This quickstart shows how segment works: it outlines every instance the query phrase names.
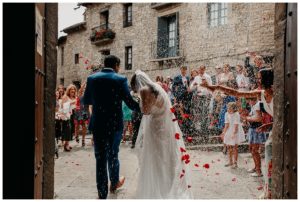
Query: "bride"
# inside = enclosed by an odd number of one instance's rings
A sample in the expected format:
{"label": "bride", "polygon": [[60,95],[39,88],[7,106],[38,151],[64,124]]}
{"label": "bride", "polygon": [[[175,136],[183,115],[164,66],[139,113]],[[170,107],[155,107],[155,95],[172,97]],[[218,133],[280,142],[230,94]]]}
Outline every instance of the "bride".
{"label": "bride", "polygon": [[182,134],[174,115],[171,110],[172,106],[168,96],[161,86],[150,79],[144,72],[137,70],[131,80],[132,89],[137,91],[142,99],[140,105],[143,115],[136,144],[136,148],[138,155],[140,169],[136,194],[136,198],[143,199],[191,199],[193,198],[190,181],[190,172],[188,167],[189,161],[189,156],[185,149]]}

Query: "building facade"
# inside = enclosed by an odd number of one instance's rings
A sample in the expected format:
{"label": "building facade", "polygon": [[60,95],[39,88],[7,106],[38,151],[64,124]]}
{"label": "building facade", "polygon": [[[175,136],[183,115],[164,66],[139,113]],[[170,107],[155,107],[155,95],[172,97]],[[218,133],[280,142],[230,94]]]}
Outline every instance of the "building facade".
{"label": "building facade", "polygon": [[58,61],[57,84],[62,83],[66,86],[71,83],[84,82],[91,71],[86,69],[93,65],[98,65],[102,63],[105,55],[112,54],[118,56],[121,60],[121,73],[130,78],[136,69],[141,69],[154,78],[159,75],[172,77],[179,73],[179,66],[186,65],[190,70],[198,67],[202,64],[206,65],[208,72],[214,74],[214,67],[219,64],[228,63],[232,66],[245,63],[246,53],[250,52],[272,57],[274,53],[274,26],[275,4],[269,3],[134,3],[130,4],[116,3],[84,3],[79,5],[86,7],[83,22],[64,29],[68,35],[60,38],[58,46]]}

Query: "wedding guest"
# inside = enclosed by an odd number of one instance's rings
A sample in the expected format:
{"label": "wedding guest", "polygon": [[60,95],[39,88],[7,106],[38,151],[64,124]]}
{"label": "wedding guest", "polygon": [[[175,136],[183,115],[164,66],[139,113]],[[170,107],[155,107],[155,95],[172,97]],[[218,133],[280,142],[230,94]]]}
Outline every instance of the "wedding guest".
{"label": "wedding guest", "polygon": [[228,64],[224,64],[223,68],[223,72],[220,75],[218,83],[220,85],[225,85],[229,82],[233,80],[234,80],[234,76],[232,72],[231,73],[230,65]]}
{"label": "wedding guest", "polygon": [[233,168],[237,168],[238,156],[238,146],[241,142],[245,141],[245,136],[240,119],[240,116],[238,112],[237,106],[235,102],[229,102],[227,106],[227,111],[225,115],[225,126],[223,132],[220,136],[224,136],[224,144],[227,146],[229,161],[225,166],[226,167],[230,166]]}
{"label": "wedding guest", "polygon": [[64,151],[70,152],[69,151],[73,148],[69,146],[69,141],[73,140],[72,139],[71,126],[70,122],[72,121],[70,120],[71,116],[73,107],[71,106],[75,106],[76,99],[75,98],[76,93],[76,89],[75,85],[71,85],[73,84],[69,85],[63,98],[62,99],[62,109],[60,115],[61,113],[62,125],[62,141],[64,141]]}
{"label": "wedding guest", "polygon": [[236,72],[237,70],[236,80],[238,87],[239,90],[242,91],[248,91],[249,89],[249,80],[245,75],[243,70],[243,66],[239,64],[237,65],[236,66]]}
{"label": "wedding guest", "polygon": [[211,77],[213,86],[214,85],[215,85],[219,84],[220,78],[221,75],[223,70],[222,71],[222,66],[220,65],[216,65],[215,69],[216,73],[212,76]]}
{"label": "wedding guest", "polygon": [[82,129],[82,147],[86,146],[85,145],[85,138],[87,130],[86,125],[88,124],[89,118],[89,111],[88,106],[83,104],[83,97],[86,85],[84,82],[78,92],[78,96],[76,99],[76,107],[74,111],[74,116],[75,134],[75,139],[78,144],[79,142],[79,129],[80,125]]}
{"label": "wedding guest", "polygon": [[250,99],[251,111],[249,115],[250,116],[243,117],[241,118],[250,123],[250,127],[248,131],[250,149],[255,166],[255,168],[251,169],[248,170],[249,173],[253,173],[250,175],[253,177],[260,177],[262,176],[261,165],[261,157],[258,151],[259,151],[260,144],[262,144],[266,142],[264,134],[260,133],[258,133],[256,129],[261,126],[262,117],[260,109],[259,103],[256,98],[248,98]]}
{"label": "wedding guest", "polygon": [[205,65],[201,65],[198,71],[199,75],[197,75],[191,84],[191,91],[196,91],[196,99],[194,95],[194,99],[195,103],[193,103],[194,121],[194,123],[195,129],[199,131],[204,139],[207,139],[206,134],[207,136],[208,122],[208,116],[209,106],[211,98],[211,94],[207,89],[202,87],[201,85],[203,80],[207,81],[211,86],[212,83],[211,78],[206,72],[205,74],[206,67]]}
{"label": "wedding guest", "polygon": [[[187,74],[187,67],[185,66],[181,66],[180,71],[180,75],[174,77],[172,88],[172,92],[175,98],[174,103],[175,104],[181,108],[179,111],[181,112],[176,112],[176,116],[180,116],[180,113],[186,114],[190,114],[189,107],[190,109],[190,102],[188,93],[188,88],[190,83],[190,79],[188,75]],[[190,132],[189,123],[191,123],[187,121],[182,124],[180,124],[181,129],[185,135],[189,134]]]}
{"label": "wedding guest", "polygon": [[60,97],[64,97],[63,96],[65,92],[65,89],[63,85],[61,84],[57,87],[57,91],[59,91]]}

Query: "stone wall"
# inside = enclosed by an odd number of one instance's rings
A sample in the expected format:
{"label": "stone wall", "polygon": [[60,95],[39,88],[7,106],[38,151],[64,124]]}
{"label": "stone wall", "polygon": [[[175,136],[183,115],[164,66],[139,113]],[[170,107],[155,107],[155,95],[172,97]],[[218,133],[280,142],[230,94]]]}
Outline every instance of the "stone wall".
{"label": "stone wall", "polygon": [[[123,9],[124,5],[119,3],[113,4],[104,3],[88,5],[85,14],[87,30],[76,33],[69,34],[67,40],[65,47],[65,63],[64,67],[58,70],[58,84],[60,76],[65,78],[65,86],[74,80],[85,80],[89,72],[84,69],[83,59],[79,65],[74,65],[74,52],[82,52],[85,56],[94,60],[100,55],[100,51],[104,49],[109,49],[110,53],[120,57],[122,69],[121,73],[130,77],[136,69],[141,69],[145,71],[153,78],[157,75],[168,76],[175,76],[179,71],[176,64],[169,66],[165,65],[161,66],[158,61],[153,63],[151,53],[151,45],[157,41],[157,18],[163,16],[174,13],[179,12],[179,34],[180,48],[184,54],[185,58],[184,64],[191,69],[196,68],[203,64],[207,65],[208,72],[213,73],[214,67],[218,64],[230,63],[233,67],[236,63],[244,64],[245,56],[246,51],[262,53],[274,54],[274,24],[275,4],[267,3],[238,3],[228,4],[228,23],[225,25],[211,28],[208,24],[208,8],[206,3],[185,3],[177,4],[158,10],[151,8],[151,3],[145,3],[133,4],[132,20],[132,26],[123,28]],[[113,31],[117,32],[113,43],[101,46],[92,45],[89,40],[89,36],[93,27],[100,25],[100,10],[106,7],[109,7],[109,21]],[[124,70],[125,52],[125,46],[132,45],[133,51],[133,70]],[[58,62],[60,59],[60,53],[58,50]]]}

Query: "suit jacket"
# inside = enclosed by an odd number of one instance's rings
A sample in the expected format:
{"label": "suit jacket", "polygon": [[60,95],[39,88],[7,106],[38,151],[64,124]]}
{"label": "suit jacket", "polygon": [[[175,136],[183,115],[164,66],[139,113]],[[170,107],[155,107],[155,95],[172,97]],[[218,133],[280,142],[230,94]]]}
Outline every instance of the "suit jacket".
{"label": "suit jacket", "polygon": [[84,104],[93,106],[92,114],[90,122],[89,129],[94,132],[102,134],[107,134],[108,131],[112,133],[118,131],[123,130],[123,121],[122,102],[123,100],[130,109],[140,111],[139,104],[135,101],[133,99],[130,93],[128,86],[127,78],[123,76],[116,73],[113,69],[109,68],[104,68],[103,70],[94,74],[90,75],[87,79],[87,84],[86,89],[84,95]]}
{"label": "suit jacket", "polygon": [[173,94],[177,101],[181,101],[185,99],[188,94],[187,89],[187,88],[190,84],[190,79],[188,75],[187,78],[187,85],[185,86],[182,81],[182,77],[183,76],[179,75],[175,77],[173,81],[172,90]]}

